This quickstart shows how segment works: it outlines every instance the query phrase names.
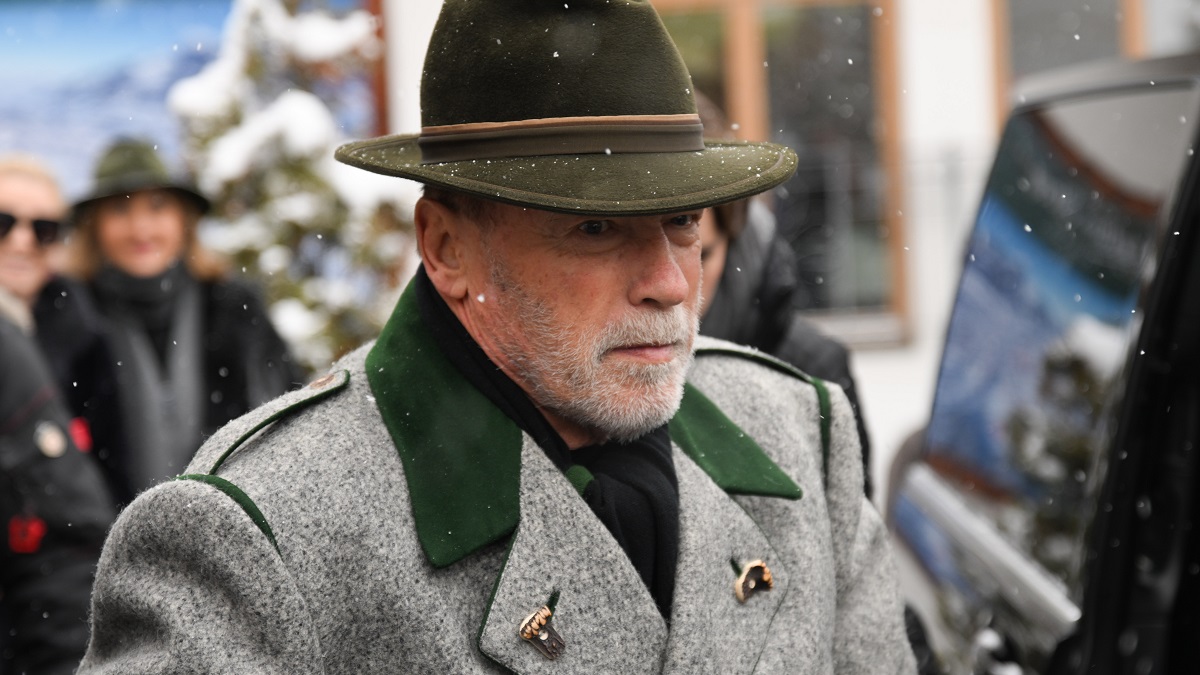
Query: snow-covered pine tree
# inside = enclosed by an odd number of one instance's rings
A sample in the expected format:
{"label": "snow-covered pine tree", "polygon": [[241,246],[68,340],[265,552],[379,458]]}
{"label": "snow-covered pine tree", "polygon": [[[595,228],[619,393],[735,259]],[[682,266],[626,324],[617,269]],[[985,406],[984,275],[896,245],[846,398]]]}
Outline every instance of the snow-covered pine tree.
{"label": "snow-covered pine tree", "polygon": [[248,276],[261,282],[273,321],[302,363],[313,370],[326,368],[331,360],[377,334],[414,264],[410,217],[416,189],[402,181],[349,168],[332,160],[333,149],[347,138],[347,128],[362,118],[365,82],[352,74],[365,72],[381,52],[373,17],[363,10],[336,11],[327,3],[286,0],[234,0],[217,57],[196,75],[175,84],[167,102],[182,123],[186,159],[202,188],[213,200],[212,217],[202,231],[204,242],[226,255]]}

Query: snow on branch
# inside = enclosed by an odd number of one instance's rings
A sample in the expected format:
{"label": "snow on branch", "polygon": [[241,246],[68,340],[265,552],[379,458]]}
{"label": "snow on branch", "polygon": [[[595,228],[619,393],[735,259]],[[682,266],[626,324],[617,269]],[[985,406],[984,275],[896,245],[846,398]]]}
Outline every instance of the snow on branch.
{"label": "snow on branch", "polygon": [[232,258],[239,269],[265,283],[272,317],[300,360],[315,369],[323,369],[331,359],[375,335],[414,264],[410,217],[418,192],[415,184],[338,164],[332,157],[336,147],[347,140],[344,126],[372,116],[365,75],[380,52],[372,14],[360,10],[337,15],[320,8],[300,10],[280,0],[234,0],[217,57],[196,75],[177,82],[168,93],[168,106],[182,120],[189,162],[202,189],[213,199],[213,223],[205,229],[205,242]]}

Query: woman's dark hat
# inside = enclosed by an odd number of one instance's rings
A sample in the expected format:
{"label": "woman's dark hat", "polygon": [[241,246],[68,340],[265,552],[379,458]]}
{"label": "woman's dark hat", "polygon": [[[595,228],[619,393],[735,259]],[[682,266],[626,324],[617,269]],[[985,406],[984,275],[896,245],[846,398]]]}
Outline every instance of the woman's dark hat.
{"label": "woman's dark hat", "polygon": [[339,161],[377,173],[402,177],[503,202],[553,211],[621,215],[656,214],[709,206],[757,194],[783,182],[795,171],[796,155],[777,143],[704,142],[687,69],[651,4],[641,0],[445,0],[426,55],[421,87],[423,128],[421,134],[387,136],[345,144],[335,152]]}
{"label": "woman's dark hat", "polygon": [[97,201],[111,196],[131,193],[151,189],[170,189],[195,203],[201,213],[206,213],[210,206],[209,200],[198,192],[192,182],[171,175],[151,144],[143,140],[123,138],[116,141],[107,148],[95,166],[93,174],[93,184],[88,194],[72,206],[72,213],[76,217],[86,208]]}

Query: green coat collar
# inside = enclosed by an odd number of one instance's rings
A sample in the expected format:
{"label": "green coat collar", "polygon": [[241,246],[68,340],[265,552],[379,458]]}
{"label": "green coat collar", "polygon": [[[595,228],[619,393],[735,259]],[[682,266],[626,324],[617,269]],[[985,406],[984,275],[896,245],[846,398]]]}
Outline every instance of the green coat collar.
{"label": "green coat collar", "polygon": [[[522,434],[518,426],[469,384],[444,356],[421,321],[413,286],[408,286],[366,360],[367,377],[377,405],[400,456],[408,484],[418,537],[432,565],[443,568],[510,534],[518,524]],[[670,424],[671,439],[726,492],[799,499],[801,489],[769,459],[763,450],[699,391],[688,384],[680,410]]]}

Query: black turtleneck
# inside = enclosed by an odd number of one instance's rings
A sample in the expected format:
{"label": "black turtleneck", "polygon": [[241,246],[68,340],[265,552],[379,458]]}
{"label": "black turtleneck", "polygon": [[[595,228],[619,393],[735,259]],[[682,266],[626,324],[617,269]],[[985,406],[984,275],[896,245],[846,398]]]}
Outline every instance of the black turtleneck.
{"label": "black turtleneck", "polygon": [[470,383],[535,440],[555,465],[564,473],[573,466],[582,466],[594,477],[584,488],[581,496],[621,546],[646,585],[665,619],[670,617],[678,549],[679,495],[668,428],[665,424],[628,443],[607,442],[571,451],[526,393],[489,359],[437,292],[421,266],[414,279],[421,318],[446,357]]}

